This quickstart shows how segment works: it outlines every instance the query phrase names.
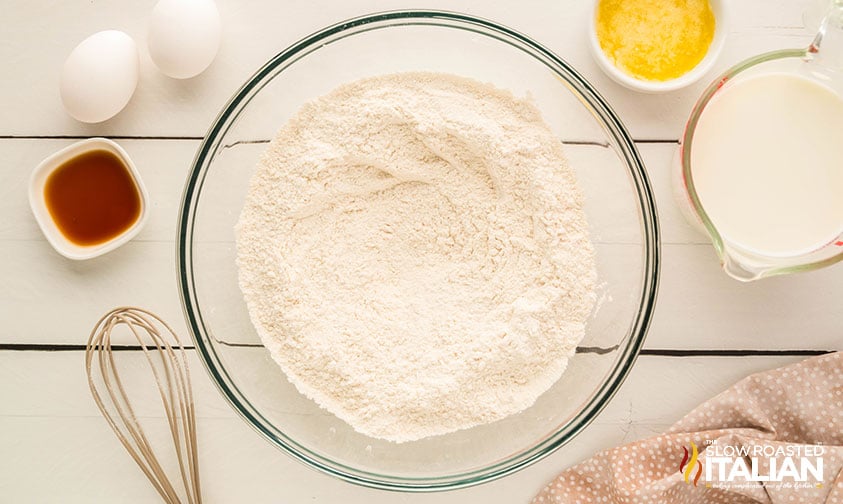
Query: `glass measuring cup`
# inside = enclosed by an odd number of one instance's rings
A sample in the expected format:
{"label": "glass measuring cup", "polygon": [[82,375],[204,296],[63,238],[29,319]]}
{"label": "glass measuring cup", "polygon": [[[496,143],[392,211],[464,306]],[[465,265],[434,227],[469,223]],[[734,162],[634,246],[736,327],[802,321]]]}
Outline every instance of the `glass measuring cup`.
{"label": "glass measuring cup", "polygon": [[[691,152],[694,147],[694,137],[700,118],[713,98],[726,91],[736,83],[755,76],[776,73],[792,74],[809,79],[832,91],[843,99],[843,0],[834,0],[827,4],[827,10],[814,40],[808,48],[783,50],[762,54],[739,63],[727,71],[707,87],[692,111],[680,143],[674,176],[674,190],[677,201],[686,218],[709,236],[721,261],[724,271],[735,279],[749,281],[776,275],[810,270],[833,264],[843,259],[843,233],[823,245],[806,252],[787,256],[766,254],[747,248],[725,237],[713,222],[700,200],[695,184]],[[841,228],[843,228],[843,215],[841,215]],[[839,168],[843,171],[843,159]],[[840,135],[843,142],[843,130]]]}

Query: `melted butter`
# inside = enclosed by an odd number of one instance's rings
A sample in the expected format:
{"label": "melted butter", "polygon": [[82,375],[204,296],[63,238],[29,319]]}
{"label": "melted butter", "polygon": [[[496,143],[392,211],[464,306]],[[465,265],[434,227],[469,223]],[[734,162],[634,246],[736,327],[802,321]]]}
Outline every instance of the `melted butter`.
{"label": "melted butter", "polygon": [[706,55],[714,36],[716,21],[708,0],[599,0],[595,20],[598,40],[603,51],[618,68],[638,79],[654,81],[665,81],[680,77],[695,67]]}

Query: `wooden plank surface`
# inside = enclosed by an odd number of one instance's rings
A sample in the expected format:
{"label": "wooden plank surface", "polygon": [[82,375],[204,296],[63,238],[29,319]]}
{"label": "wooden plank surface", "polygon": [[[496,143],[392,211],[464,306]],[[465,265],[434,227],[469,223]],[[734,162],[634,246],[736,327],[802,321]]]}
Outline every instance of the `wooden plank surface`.
{"label": "wooden plank surface", "polygon": [[[0,139],[0,158],[10,159],[18,169],[0,171],[0,214],[7,216],[0,230],[0,250],[8,259],[0,264],[0,274],[7,289],[0,315],[8,330],[0,333],[0,343],[57,344],[80,344],[87,336],[93,322],[108,309],[119,304],[137,304],[157,311],[187,336],[182,319],[175,274],[175,231],[183,184],[199,141],[175,140],[119,140],[136,162],[153,199],[149,221],[137,239],[113,253],[85,262],[70,261],[57,254],[44,239],[31,215],[26,198],[27,169],[51,152],[69,144],[73,140]],[[839,349],[839,329],[843,323],[843,311],[837,309],[843,294],[843,265],[811,273],[774,278],[746,285],[729,279],[720,271],[716,256],[706,237],[687,224],[674,203],[671,188],[671,164],[677,147],[674,143],[639,144],[653,184],[663,233],[663,275],[656,314],[645,347],[665,349]],[[601,147],[568,145],[567,149],[582,163],[607,151]],[[260,153],[262,145],[243,147],[244,164]],[[217,239],[230,241],[230,226],[223,226]],[[791,334],[808,331],[811,339],[794,341]],[[64,323],[40,316],[48,308]],[[623,236],[613,237],[610,232],[603,240],[626,240]],[[74,304],[65,302],[68,298],[82,301]]]}
{"label": "wooden plank surface", "polygon": [[[298,463],[270,445],[236,416],[221,398],[195,358],[191,358],[197,409],[202,480],[208,502],[290,503],[307,502],[414,503],[525,502],[561,468],[582,460],[598,450],[661,432],[697,404],[721,391],[747,374],[797,362],[801,357],[664,357],[642,356],[616,397],[589,428],[548,459],[503,480],[467,490],[426,495],[405,495],[360,488],[322,475]],[[54,502],[57,495],[63,503],[101,502],[154,503],[156,495],[118,442],[92,403],[82,369],[83,351],[21,352],[0,351],[0,396],[5,399],[0,415],[0,453],[16,455],[0,457],[0,494],[5,502]],[[167,428],[158,409],[153,391],[137,395],[138,415],[153,443],[166,444]],[[146,374],[140,355],[134,353],[121,362],[124,381],[138,383]]]}
{"label": "wooden plank surface", "polygon": [[[91,126],[77,123],[64,114],[59,100],[57,80],[63,62],[70,50],[89,34],[102,29],[122,29],[134,37],[141,48],[145,47],[147,18],[154,0],[123,2],[87,2],[79,0],[62,2],[19,2],[0,19],[0,29],[5,43],[0,46],[0,60],[5,63],[4,75],[17,77],[0,80],[0,96],[4,97],[4,113],[0,118],[0,135],[83,135],[202,136],[221,107],[240,85],[269,58],[306,34],[348,18],[377,11],[419,7],[413,0],[379,0],[284,2],[283,7],[273,0],[218,2],[223,24],[222,45],[217,59],[207,72],[189,81],[174,81],[156,72],[145,50],[141,51],[141,81],[135,95],[124,113],[102,125]],[[590,2],[581,0],[527,0],[519,2],[485,2],[477,0],[427,0],[425,7],[466,12],[500,22],[539,40],[578,68],[613,104],[636,138],[676,139],[706,79],[680,92],[648,96],[624,89],[606,77],[593,62],[585,42],[585,24]],[[727,2],[730,9],[730,32],[726,47],[713,72],[720,71],[753,54],[779,48],[808,46],[812,34],[802,28],[801,13],[811,0],[778,0],[770,2]]]}

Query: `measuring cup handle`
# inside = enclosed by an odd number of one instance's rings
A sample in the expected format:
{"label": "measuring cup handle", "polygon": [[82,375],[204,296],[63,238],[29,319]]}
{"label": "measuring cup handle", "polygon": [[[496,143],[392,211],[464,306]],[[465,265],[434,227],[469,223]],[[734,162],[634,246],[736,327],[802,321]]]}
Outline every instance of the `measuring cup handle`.
{"label": "measuring cup handle", "polygon": [[809,49],[809,53],[813,54],[813,63],[832,72],[843,72],[843,0],[832,0],[829,5],[818,31]]}

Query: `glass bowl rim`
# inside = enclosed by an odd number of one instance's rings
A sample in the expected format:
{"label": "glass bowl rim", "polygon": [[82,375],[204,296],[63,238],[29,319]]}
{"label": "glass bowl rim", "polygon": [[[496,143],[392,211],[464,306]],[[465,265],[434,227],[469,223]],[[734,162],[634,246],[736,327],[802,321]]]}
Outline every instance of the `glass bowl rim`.
{"label": "glass bowl rim", "polygon": [[[525,35],[492,21],[466,14],[435,10],[397,10],[364,15],[331,25],[294,43],[274,56],[242,85],[214,120],[199,146],[184,187],[177,224],[176,265],[180,299],[186,323],[201,361],[217,387],[236,412],[253,428],[272,444],[306,465],[349,482],[372,488],[418,492],[450,490],[472,486],[506,476],[542,459],[571,440],[593,420],[615,394],[632,367],[643,344],[654,310],[660,271],[660,233],[653,193],[641,157],[629,133],[606,101],[573,67],[549,50]],[[193,276],[192,244],[194,220],[203,182],[222,139],[253,95],[285,68],[320,47],[366,31],[409,25],[451,28],[477,33],[505,43],[526,53],[559,76],[602,125],[605,133],[616,141],[615,152],[623,160],[632,180],[642,221],[643,247],[643,279],[638,311],[631,325],[626,345],[622,348],[615,365],[587,403],[570,421],[523,450],[485,467],[462,473],[420,478],[378,474],[347,466],[312,451],[280,432],[255,409],[230,378],[208,337],[197,300]]]}

